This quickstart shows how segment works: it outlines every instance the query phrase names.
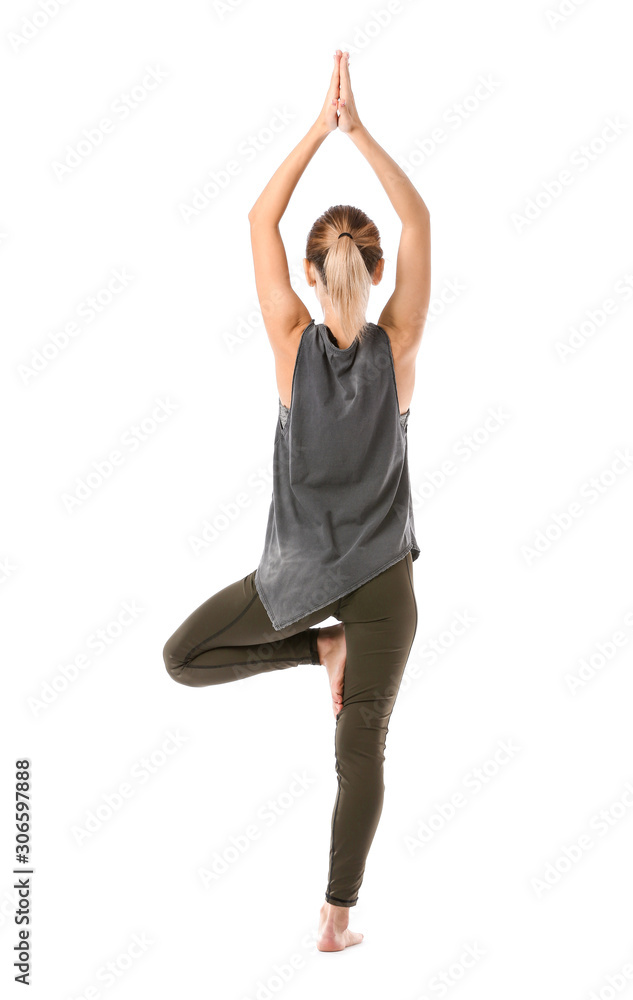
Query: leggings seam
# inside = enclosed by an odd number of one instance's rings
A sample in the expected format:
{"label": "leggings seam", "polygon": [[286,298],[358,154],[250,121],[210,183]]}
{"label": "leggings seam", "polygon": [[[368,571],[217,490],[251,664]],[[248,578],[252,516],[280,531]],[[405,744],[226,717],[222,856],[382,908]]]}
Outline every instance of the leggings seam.
{"label": "leggings seam", "polygon": [[[188,661],[183,662],[183,667],[186,666],[192,669],[215,669],[225,667],[231,667],[241,665],[253,665],[254,663],[289,662],[294,662],[289,657],[276,658],[269,658],[259,661],[255,660],[243,661],[237,661],[233,663],[204,665],[202,664],[194,664]],[[211,650],[207,650],[202,652],[207,652]]]}
{"label": "leggings seam", "polygon": [[[338,786],[337,795],[332,823],[330,857],[330,863],[328,877],[328,888],[331,882],[334,856],[335,832],[335,827],[339,802],[341,789],[341,778],[337,753],[336,750],[336,726],[335,729],[335,756]],[[336,719],[337,724],[341,713],[340,712]]]}
{"label": "leggings seam", "polygon": [[233,626],[249,609],[258,596],[256,593],[240,613],[229,623],[211,635],[207,637],[190,650],[183,662],[186,665],[200,647],[203,646]]}
{"label": "leggings seam", "polygon": [[417,632],[418,622],[418,613],[417,602],[414,589],[408,562],[406,562],[407,575],[409,580],[410,586],[414,601],[415,613],[415,625],[414,632],[408,654],[407,659],[408,660],[415,637]]}

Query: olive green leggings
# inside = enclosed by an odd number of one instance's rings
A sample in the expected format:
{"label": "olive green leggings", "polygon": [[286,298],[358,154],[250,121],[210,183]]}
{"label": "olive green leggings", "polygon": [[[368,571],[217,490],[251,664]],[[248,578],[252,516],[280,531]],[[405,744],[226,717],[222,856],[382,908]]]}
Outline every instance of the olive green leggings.
{"label": "olive green leggings", "polygon": [[388,724],[416,632],[418,616],[412,576],[412,558],[409,554],[346,596],[276,632],[254,586],[255,571],[217,592],[193,612],[176,630],[164,647],[164,661],[171,678],[187,686],[205,687],[301,664],[318,664],[317,637],[319,629],[311,627],[331,616],[344,623],[347,648],[342,708],[335,720],[335,757],[338,787],[332,816],[328,879],[325,898],[331,904],[348,907],[356,905],[368,855],[382,811],[384,791],[383,766]]}

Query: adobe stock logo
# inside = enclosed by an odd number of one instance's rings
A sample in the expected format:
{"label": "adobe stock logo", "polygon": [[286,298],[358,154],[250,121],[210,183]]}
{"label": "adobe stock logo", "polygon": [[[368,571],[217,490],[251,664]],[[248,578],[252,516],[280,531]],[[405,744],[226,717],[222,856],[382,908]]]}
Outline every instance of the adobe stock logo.
{"label": "adobe stock logo", "polygon": [[181,219],[187,224],[198,217],[227,189],[234,179],[243,173],[245,164],[249,164],[274,141],[277,135],[285,130],[297,115],[284,106],[280,109],[275,107],[272,115],[256,132],[252,132],[238,143],[236,154],[225,161],[224,165],[208,171],[209,179],[196,186],[189,199],[180,203],[178,209]]}
{"label": "adobe stock logo", "polygon": [[231,833],[226,844],[220,850],[216,850],[206,864],[198,867],[197,872],[200,882],[205,889],[209,889],[218,880],[249,851],[254,842],[258,841],[264,833],[278,822],[315,783],[316,779],[303,770],[300,774],[295,770],[291,775],[292,780],[286,789],[274,797],[269,797],[257,810],[255,815],[256,819],[247,826],[245,830],[237,834]]}
{"label": "adobe stock logo", "polygon": [[153,408],[139,420],[129,425],[119,436],[116,447],[100,457],[92,460],[91,467],[75,478],[74,485],[61,495],[61,501],[67,513],[73,515],[100,489],[105,485],[118,470],[125,465],[131,455],[136,454],[140,448],[154,436],[159,428],[176,412],[180,410],[180,405],[169,398],[157,397]]}
{"label": "adobe stock logo", "polygon": [[614,488],[633,467],[633,451],[628,448],[617,450],[611,464],[583,483],[577,492],[578,499],[571,501],[566,508],[550,515],[546,524],[535,532],[530,543],[521,546],[521,552],[528,568],[541,559],[564,534],[568,533],[587,510]]}
{"label": "adobe stock logo", "polygon": [[415,833],[404,835],[404,843],[411,857],[435,839],[470,801],[491,783],[522,750],[511,738],[507,740],[498,740],[494,752],[479,764],[464,774],[459,785],[449,796],[445,796],[441,802],[435,801],[431,812],[418,820]]}
{"label": "adobe stock logo", "polygon": [[625,615],[622,623],[622,627],[612,631],[607,637],[594,641],[590,650],[586,652],[584,656],[578,659],[576,671],[565,673],[564,678],[569,693],[574,696],[588,685],[602,671],[619,656],[622,649],[626,648],[629,643],[630,635],[633,631],[633,610],[629,610]]}
{"label": "adobe stock logo", "polygon": [[555,9],[548,9],[544,14],[549,25],[553,30],[557,30],[560,26],[564,24],[577,12],[578,8],[584,5],[585,0],[562,0]]}
{"label": "adobe stock logo", "polygon": [[572,841],[559,849],[557,856],[546,864],[541,875],[533,877],[530,881],[533,890],[538,898],[542,897],[563,880],[568,873],[575,869],[588,853],[624,819],[629,818],[633,811],[633,782],[626,781],[618,797],[592,815],[585,830]]}
{"label": "adobe stock logo", "polygon": [[554,346],[557,355],[561,363],[566,363],[577,355],[594,336],[611,322],[612,317],[617,316],[621,310],[623,304],[629,302],[633,297],[633,273],[628,271],[621,274],[613,284],[610,295],[605,297],[599,302],[585,309],[583,317],[568,327],[568,336],[566,340],[557,340]]}
{"label": "adobe stock logo", "polygon": [[30,358],[17,366],[17,372],[25,386],[31,384],[71,345],[73,340],[81,335],[85,329],[102,316],[119,295],[127,289],[135,278],[126,266],[111,269],[107,280],[100,285],[95,292],[87,295],[75,306],[74,313],[75,318],[68,320],[64,326],[53,330],[39,346],[30,349]]}
{"label": "adobe stock logo", "polygon": [[557,200],[561,198],[566,190],[576,182],[577,178],[586,173],[624,133],[630,127],[630,123],[624,121],[617,115],[605,119],[601,130],[571,152],[568,158],[567,165],[554,176],[543,180],[535,193],[526,199],[521,211],[511,213],[510,219],[517,234],[521,235],[535,223]]}
{"label": "adobe stock logo", "polygon": [[83,129],[80,137],[73,143],[67,144],[62,158],[51,161],[51,168],[57,179],[61,182],[102,145],[106,136],[113,133],[119,123],[125,121],[133,112],[143,105],[151,93],[167,79],[168,72],[160,67],[144,66],[145,76],[128,90],[120,92],[108,107],[109,116],[105,116],[91,126]]}
{"label": "adobe stock logo", "polygon": [[57,15],[63,7],[67,6],[70,0],[40,0],[37,9],[28,16],[22,16],[20,29],[8,33],[7,38],[14,52],[21,52],[28,43],[36,37]]}
{"label": "adobe stock logo", "polygon": [[429,978],[425,988],[427,992],[417,996],[414,1000],[429,1000],[433,997],[444,997],[450,989],[464,978],[487,954],[481,946],[475,942],[464,946],[458,957],[448,966]]}

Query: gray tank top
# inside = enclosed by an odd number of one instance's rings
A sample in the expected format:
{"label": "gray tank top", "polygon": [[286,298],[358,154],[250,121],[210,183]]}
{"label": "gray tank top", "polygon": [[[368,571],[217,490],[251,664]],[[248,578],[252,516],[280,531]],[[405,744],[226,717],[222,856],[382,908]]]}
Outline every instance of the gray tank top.
{"label": "gray tank top", "polygon": [[255,574],[255,586],[275,630],[281,629],[345,596],[404,557],[410,550],[414,561],[421,554],[415,536],[408,463],[407,424],[410,410],[400,415],[391,345],[386,331],[371,322],[361,342],[357,337],[347,349],[338,348],[329,328],[312,320],[301,335],[293,376],[290,409],[280,403],[274,446],[273,489],[262,556]]}

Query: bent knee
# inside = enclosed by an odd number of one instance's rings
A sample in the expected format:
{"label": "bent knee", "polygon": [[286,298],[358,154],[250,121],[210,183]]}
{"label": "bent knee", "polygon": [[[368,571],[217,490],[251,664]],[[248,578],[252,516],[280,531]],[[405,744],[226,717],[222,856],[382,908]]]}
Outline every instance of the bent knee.
{"label": "bent knee", "polygon": [[169,639],[163,649],[163,659],[166,671],[172,679],[180,683],[186,683],[186,679],[183,675],[186,664],[182,657],[177,655],[172,639]]}

